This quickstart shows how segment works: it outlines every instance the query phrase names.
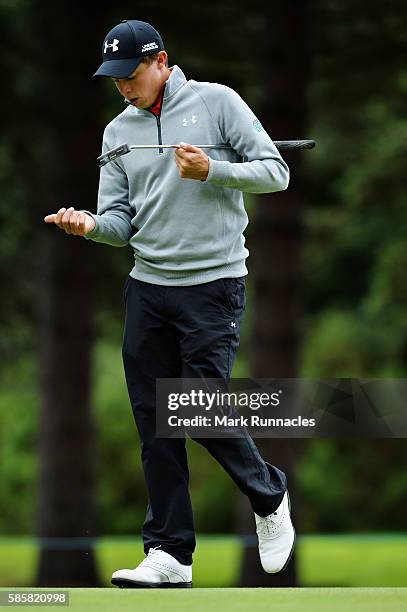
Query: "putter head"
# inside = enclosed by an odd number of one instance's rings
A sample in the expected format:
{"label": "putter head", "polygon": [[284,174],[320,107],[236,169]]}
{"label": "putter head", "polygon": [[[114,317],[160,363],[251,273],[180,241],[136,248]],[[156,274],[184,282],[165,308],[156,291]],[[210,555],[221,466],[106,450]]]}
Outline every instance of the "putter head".
{"label": "putter head", "polygon": [[128,144],[124,144],[108,151],[102,155],[97,158],[98,163],[99,167],[101,167],[108,163],[125,154],[130,152],[130,148]]}

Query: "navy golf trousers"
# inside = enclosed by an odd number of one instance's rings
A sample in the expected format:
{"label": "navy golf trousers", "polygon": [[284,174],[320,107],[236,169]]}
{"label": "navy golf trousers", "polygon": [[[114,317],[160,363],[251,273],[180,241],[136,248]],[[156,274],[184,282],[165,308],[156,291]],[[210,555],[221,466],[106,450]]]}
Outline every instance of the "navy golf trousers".
{"label": "navy golf trousers", "polygon": [[[240,325],[245,304],[245,278],[227,278],[192,286],[163,286],[140,281],[128,276],[124,289],[126,312],[123,342],[123,362],[130,400],[141,442],[143,468],[148,494],[147,512],[142,531],[145,552],[157,545],[184,564],[191,565],[195,544],[194,524],[188,485],[189,475],[184,438],[156,438],[155,433],[155,387],[157,378],[206,378],[229,379],[239,340]],[[255,512],[263,517],[278,508],[286,489],[286,477],[281,470],[264,461],[251,437],[247,435],[239,438],[196,438],[223,467],[243,493],[247,495]]]}

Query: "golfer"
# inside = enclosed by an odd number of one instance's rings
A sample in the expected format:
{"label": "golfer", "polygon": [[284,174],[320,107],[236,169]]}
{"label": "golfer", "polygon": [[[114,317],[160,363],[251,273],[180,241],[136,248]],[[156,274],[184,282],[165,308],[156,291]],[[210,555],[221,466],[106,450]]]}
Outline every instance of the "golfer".
{"label": "golfer", "polygon": [[[148,493],[148,504],[142,534],[146,556],[137,568],[114,571],[112,583],[121,587],[192,587],[192,557],[195,547],[194,523],[188,486],[188,472],[185,438],[159,438],[155,436],[156,378],[229,379],[239,340],[239,331],[245,304],[246,248],[243,233],[248,223],[242,193],[267,193],[287,189],[289,169],[254,113],[236,92],[223,84],[187,80],[179,65],[168,66],[168,57],[159,33],[148,23],[126,19],[109,31],[102,44],[102,63],[94,76],[111,78],[126,103],[126,109],[110,122],[104,131],[102,153],[122,144],[156,144],[157,148],[136,150],[101,167],[97,213],[64,208],[44,218],[69,234],[118,247],[132,246],[135,262],[124,286],[126,313],[122,354],[129,397],[141,441],[143,469]],[[286,478],[281,470],[264,461],[249,434],[236,438],[198,438],[249,499],[255,515],[261,564],[266,572],[277,573],[287,565],[294,545],[295,535],[290,515]],[[193,144],[227,144],[231,148],[201,149]],[[176,149],[159,148],[161,144],[178,144]]]}

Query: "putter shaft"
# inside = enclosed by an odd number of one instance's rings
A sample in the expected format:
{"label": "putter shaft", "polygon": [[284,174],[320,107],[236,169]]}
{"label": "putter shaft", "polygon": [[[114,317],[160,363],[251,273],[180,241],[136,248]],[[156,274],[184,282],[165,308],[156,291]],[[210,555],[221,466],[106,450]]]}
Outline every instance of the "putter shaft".
{"label": "putter shaft", "polygon": [[[130,145],[129,148],[132,149],[142,149],[169,148],[178,148],[180,144],[160,144],[146,145],[143,144],[139,145]],[[230,145],[218,144],[208,144],[200,145],[202,144],[192,145],[199,148],[208,148],[227,149],[231,149]]]}
{"label": "putter shaft", "polygon": [[[128,145],[126,143],[108,151],[97,158],[99,168],[134,149],[161,149],[178,148],[180,144],[148,144]],[[289,141],[274,141],[275,146],[279,149],[285,150],[302,149],[310,149],[315,147],[315,140],[291,140]],[[200,144],[198,145],[192,145],[202,149],[206,148],[225,149],[233,148],[229,145],[223,144]]]}

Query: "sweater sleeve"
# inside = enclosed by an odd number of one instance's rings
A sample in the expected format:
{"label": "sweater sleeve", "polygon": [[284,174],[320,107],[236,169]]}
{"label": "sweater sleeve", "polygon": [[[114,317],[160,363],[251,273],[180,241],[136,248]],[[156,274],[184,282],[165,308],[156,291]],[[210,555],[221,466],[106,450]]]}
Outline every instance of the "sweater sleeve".
{"label": "sweater sleeve", "polygon": [[[117,247],[126,246],[134,232],[131,222],[133,216],[131,207],[129,203],[129,192],[127,176],[119,160],[112,161],[101,167],[98,193],[97,214],[86,210],[82,211],[93,217],[96,223],[95,228],[84,236],[87,239]],[[102,150],[103,154],[116,145],[108,135],[108,126],[104,132]]]}
{"label": "sweater sleeve", "polygon": [[223,90],[218,97],[218,122],[225,143],[229,143],[232,147],[245,161],[237,163],[209,158],[209,172],[206,181],[224,187],[237,189],[243,192],[256,193],[267,193],[285,190],[289,182],[289,168],[271,139],[253,112],[240,96],[235,91],[228,87],[219,85]]}

